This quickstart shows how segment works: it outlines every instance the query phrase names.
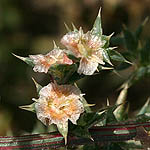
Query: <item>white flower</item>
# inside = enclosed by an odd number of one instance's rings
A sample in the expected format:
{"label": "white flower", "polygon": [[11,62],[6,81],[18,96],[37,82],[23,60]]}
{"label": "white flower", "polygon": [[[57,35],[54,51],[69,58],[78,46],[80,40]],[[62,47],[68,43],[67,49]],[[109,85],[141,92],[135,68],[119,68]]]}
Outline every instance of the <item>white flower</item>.
{"label": "white flower", "polygon": [[61,43],[67,47],[69,51],[70,49],[75,57],[76,56],[77,58],[81,58],[80,60],[80,64],[78,69],[78,73],[80,74],[91,75],[97,70],[98,64],[105,64],[103,60],[103,54],[102,56],[103,51],[103,47],[105,43],[105,41],[103,40],[101,40],[101,38],[95,35],[91,34],[91,32],[86,32],[88,33],[84,34],[82,29],[80,27],[80,29],[77,33],[77,31],[70,32],[63,36],[62,40],[61,38]]}
{"label": "white flower", "polygon": [[40,96],[38,100],[33,99],[35,102],[36,100],[35,108],[37,116],[38,119],[46,125],[56,124],[59,128],[60,125],[67,128],[68,126],[68,120],[69,120],[74,124],[76,124],[76,122],[79,118],[81,113],[85,112],[84,111],[84,108],[82,103],[80,99],[81,99],[81,94],[80,90],[76,87],[71,85],[58,85],[55,83],[51,83],[41,89],[39,93]]}
{"label": "white flower", "polygon": [[33,69],[36,72],[43,72],[47,73],[49,69],[52,66],[50,65],[59,64],[66,64],[71,65],[73,63],[71,59],[69,59],[67,55],[64,52],[64,51],[58,48],[55,48],[47,54],[45,55],[40,54],[36,55],[29,55],[29,57],[33,62],[34,66],[35,65]]}

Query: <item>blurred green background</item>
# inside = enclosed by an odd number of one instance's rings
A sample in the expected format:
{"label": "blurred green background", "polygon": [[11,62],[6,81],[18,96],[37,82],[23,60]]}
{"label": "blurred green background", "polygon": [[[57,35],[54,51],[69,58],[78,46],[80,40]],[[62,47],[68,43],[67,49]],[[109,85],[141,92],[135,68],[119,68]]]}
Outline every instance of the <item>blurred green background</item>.
{"label": "blurred green background", "polygon": [[[20,56],[27,56],[30,54],[46,53],[53,48],[53,39],[60,47],[64,47],[59,42],[61,38],[66,32],[64,22],[69,25],[73,22],[78,28],[82,26],[85,32],[91,29],[100,7],[102,7],[102,22],[104,33],[105,35],[109,35],[114,31],[116,36],[121,32],[123,23],[124,24],[134,31],[137,26],[148,16],[150,16],[150,0],[41,0],[0,0],[0,135],[20,134],[24,132],[32,132],[37,122],[35,114],[19,109],[18,106],[21,105],[30,104],[33,97],[37,98],[36,90],[30,77],[34,77],[36,81],[43,85],[43,86],[48,84],[50,79],[49,75],[34,73],[31,67],[28,66],[21,61],[12,56],[12,52]],[[128,76],[132,70],[131,68],[120,73],[122,77],[120,77],[113,73],[106,71],[101,72],[99,75],[88,77],[77,82],[83,93],[87,93],[85,97],[89,103],[96,103],[96,108],[101,107],[106,103],[106,99],[109,98],[111,104],[113,105],[119,93],[116,89],[119,87]],[[130,112],[137,110],[146,100],[150,94],[150,79],[146,78],[144,80],[140,81],[129,89],[128,100],[130,103]],[[150,37],[150,20],[146,25],[142,35],[143,39]],[[124,50],[124,48],[118,48],[120,52]]]}

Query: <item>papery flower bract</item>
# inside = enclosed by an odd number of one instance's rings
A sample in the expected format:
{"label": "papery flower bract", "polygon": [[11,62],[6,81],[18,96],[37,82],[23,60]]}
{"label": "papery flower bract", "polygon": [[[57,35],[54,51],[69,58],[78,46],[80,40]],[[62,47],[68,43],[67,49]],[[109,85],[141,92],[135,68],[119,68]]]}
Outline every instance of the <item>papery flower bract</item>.
{"label": "papery flower bract", "polygon": [[79,118],[81,113],[85,112],[84,111],[84,108],[83,104],[80,99],[82,95],[80,91],[77,87],[70,85],[58,85],[55,83],[51,83],[41,89],[39,93],[40,96],[38,100],[34,99],[32,100],[36,101],[35,105],[35,109],[37,116],[38,119],[46,125],[56,124],[59,130],[60,127],[67,130],[68,133],[68,120],[69,120],[74,124],[76,124],[76,122]]}
{"label": "papery flower bract", "polygon": [[66,64],[70,65],[73,64],[72,60],[68,58],[68,57],[63,50],[62,50],[58,48],[55,48],[47,54],[45,55],[40,54],[36,55],[29,55],[29,57],[33,62],[34,66],[35,65],[33,69],[36,72],[43,72],[47,73],[51,65],[58,64]]}
{"label": "papery flower bract", "polygon": [[69,51],[70,49],[75,57],[76,56],[77,58],[81,58],[80,60],[80,64],[78,69],[78,73],[80,74],[91,75],[97,70],[98,64],[100,64],[104,65],[105,63],[103,60],[103,46],[105,45],[106,41],[102,40],[99,36],[92,34],[92,32],[90,31],[84,34],[82,28],[81,30],[81,27],[79,31],[74,31],[70,32],[63,36],[62,40],[61,38],[61,43],[67,47]]}

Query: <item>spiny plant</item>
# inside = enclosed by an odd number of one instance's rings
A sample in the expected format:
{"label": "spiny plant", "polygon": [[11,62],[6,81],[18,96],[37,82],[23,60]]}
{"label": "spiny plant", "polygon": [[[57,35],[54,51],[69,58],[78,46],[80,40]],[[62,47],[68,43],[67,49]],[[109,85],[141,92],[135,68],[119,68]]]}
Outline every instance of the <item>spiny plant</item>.
{"label": "spiny plant", "polygon": [[[127,53],[122,54],[117,51],[115,47],[110,47],[110,40],[113,34],[107,36],[103,34],[101,22],[101,10],[100,10],[93,26],[91,30],[85,33],[83,31],[81,27],[78,29],[72,24],[72,29],[65,25],[68,32],[62,37],[60,41],[67,49],[60,49],[54,41],[54,48],[49,52],[47,54],[29,55],[29,57],[23,57],[12,54],[23,61],[33,68],[33,71],[38,72],[42,72],[51,76],[51,82],[47,85],[43,87],[33,79],[37,89],[38,99],[32,98],[33,102],[31,105],[20,106],[20,108],[36,113],[38,119],[46,126],[56,125],[59,132],[64,137],[65,145],[68,145],[68,149],[73,149],[73,144],[76,149],[90,150],[107,149],[121,149],[132,149],[143,148],[143,144],[145,148],[149,147],[149,144],[146,139],[149,139],[147,132],[149,131],[150,124],[149,122],[150,118],[149,107],[149,99],[138,113],[135,118],[129,119],[128,114],[129,106],[126,102],[128,88],[132,86],[135,81],[146,75],[150,75],[150,48],[148,42],[141,44],[139,39],[144,25],[146,21],[137,29],[135,33],[131,33],[125,26],[123,30],[123,37],[112,38],[112,42],[116,43],[116,39],[127,48]],[[101,73],[104,70],[113,70],[117,72],[120,70],[130,67],[131,65],[136,66],[135,71],[131,73],[130,77],[125,81],[121,87],[121,91],[115,105],[110,106],[108,99],[105,107],[93,112],[90,107],[94,104],[88,104],[79,88],[77,87],[76,83],[79,79]],[[48,141],[52,142],[55,148],[64,146],[62,143],[63,137],[56,138],[56,134],[50,133],[51,137],[43,139],[40,138],[41,148],[45,148],[44,146]],[[31,144],[33,149],[36,147],[32,146],[36,143],[33,138],[28,145],[29,148]],[[143,139],[139,136],[139,133],[145,133],[145,139]],[[114,60],[121,63],[118,65],[113,65]],[[7,146],[17,146],[17,144],[11,145],[13,143],[9,142]],[[90,145],[84,144],[84,141],[91,144]],[[1,147],[6,147],[6,145],[1,144]],[[20,144],[18,139],[13,138]],[[38,135],[41,137],[45,135]],[[121,142],[114,142],[119,140]],[[3,143],[4,140],[0,139]],[[140,143],[136,141],[137,139]],[[127,140],[131,139],[131,141]]]}

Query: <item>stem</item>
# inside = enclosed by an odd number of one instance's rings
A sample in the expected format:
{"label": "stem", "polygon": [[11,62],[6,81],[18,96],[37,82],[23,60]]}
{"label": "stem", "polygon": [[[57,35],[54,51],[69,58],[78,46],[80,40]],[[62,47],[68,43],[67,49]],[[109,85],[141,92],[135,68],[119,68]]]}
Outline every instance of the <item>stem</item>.
{"label": "stem", "polygon": [[[60,134],[57,132],[53,132],[51,133],[35,134],[31,135],[15,136],[0,136],[0,149],[6,150],[19,149],[21,150],[26,149],[51,149],[56,149],[61,147],[65,147],[64,139],[61,134]],[[150,127],[150,122],[144,122],[146,123],[142,123],[134,124],[136,123],[130,124],[121,124],[104,126],[98,127],[94,127],[90,129],[90,132],[94,141],[94,142],[105,143],[103,142],[120,141],[118,142],[123,141],[134,139],[132,138],[136,137],[137,132],[136,128],[141,127]],[[68,145],[71,146],[77,145],[92,144],[93,142],[92,140],[85,138],[77,137],[69,135],[68,138]]]}

